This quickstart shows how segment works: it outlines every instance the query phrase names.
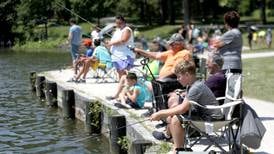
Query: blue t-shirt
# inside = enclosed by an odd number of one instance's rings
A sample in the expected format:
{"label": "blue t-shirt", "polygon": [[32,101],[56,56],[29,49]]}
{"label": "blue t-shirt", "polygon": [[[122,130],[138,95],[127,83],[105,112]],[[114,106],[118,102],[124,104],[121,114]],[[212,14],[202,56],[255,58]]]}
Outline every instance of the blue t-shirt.
{"label": "blue t-shirt", "polygon": [[71,44],[78,45],[82,44],[81,43],[82,35],[82,31],[80,26],[76,25],[72,25],[70,28],[69,32],[72,33]]}
{"label": "blue t-shirt", "polygon": [[91,57],[93,54],[93,49],[92,48],[88,48],[86,51],[86,55],[87,57]]}
{"label": "blue t-shirt", "polygon": [[138,89],[139,93],[137,97],[136,102],[141,109],[144,105],[146,98],[146,91],[144,87],[137,83],[138,84],[135,84],[133,88],[136,89]]}
{"label": "blue t-shirt", "polygon": [[106,64],[107,69],[108,68],[111,68],[112,66],[111,56],[109,52],[108,53],[108,49],[103,46],[97,46],[94,50],[94,55],[98,60],[99,58],[100,63],[105,64]]}

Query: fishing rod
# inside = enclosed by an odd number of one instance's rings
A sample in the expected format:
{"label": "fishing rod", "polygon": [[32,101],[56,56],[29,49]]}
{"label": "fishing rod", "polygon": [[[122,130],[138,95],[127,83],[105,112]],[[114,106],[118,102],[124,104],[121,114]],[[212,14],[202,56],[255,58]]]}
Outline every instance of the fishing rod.
{"label": "fishing rod", "polygon": [[[92,135],[78,140],[71,142],[67,144],[63,144],[62,146],[66,146],[79,142],[86,140],[90,138],[93,138],[101,136],[101,134],[104,134],[112,132],[109,130],[110,131],[106,131],[100,134]],[[142,123],[146,121],[148,121],[151,119],[144,119],[146,120],[142,120],[134,123],[128,124],[128,125],[116,128],[116,130],[122,129],[130,126]]]}
{"label": "fishing rod", "polygon": [[[66,7],[59,2],[56,3],[56,4],[61,7],[65,9],[65,10],[78,17],[84,21],[89,23],[91,25],[96,25],[92,23],[83,17],[71,10]],[[107,33],[105,34],[111,37],[113,36]],[[103,30],[99,27],[98,28],[99,30]]]}
{"label": "fishing rod", "polygon": [[56,4],[60,6],[72,14],[76,15],[76,16],[85,21],[92,25],[94,25],[94,24],[82,17],[76,13],[69,9],[60,3],[58,1]]}
{"label": "fishing rod", "polygon": [[[67,11],[75,15],[81,19],[87,22],[92,25],[96,25],[92,23],[86,19],[79,15],[73,11],[69,9],[63,5],[61,3],[57,2],[57,5],[63,8]],[[115,55],[111,54],[112,55],[117,58],[121,60],[123,60],[121,58]],[[108,33],[104,33],[107,35],[111,37],[112,37],[112,35]],[[99,27],[98,28],[101,32],[102,28]]]}

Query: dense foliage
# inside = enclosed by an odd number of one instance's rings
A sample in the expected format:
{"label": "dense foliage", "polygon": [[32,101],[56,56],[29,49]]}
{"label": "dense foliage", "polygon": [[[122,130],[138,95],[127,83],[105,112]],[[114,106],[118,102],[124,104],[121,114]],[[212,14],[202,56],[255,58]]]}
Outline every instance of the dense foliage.
{"label": "dense foliage", "polygon": [[[130,22],[137,24],[152,25],[173,24],[177,22],[182,22],[184,18],[184,7],[185,3],[189,3],[189,14],[192,21],[203,23],[210,23],[223,22],[221,17],[225,11],[233,9],[238,10],[242,16],[258,16],[262,23],[267,23],[267,17],[273,16],[274,12],[274,1],[270,0],[190,0],[120,0],[1,0],[0,5],[0,22],[1,26],[0,33],[0,41],[14,40],[16,37],[16,42],[24,43],[24,41],[36,41],[48,38],[47,26],[67,25],[70,17],[74,17],[76,16],[67,10],[69,10],[94,23],[100,24],[100,19],[103,17],[114,16],[119,14],[127,17]],[[79,22],[85,22],[79,18],[77,18]]]}

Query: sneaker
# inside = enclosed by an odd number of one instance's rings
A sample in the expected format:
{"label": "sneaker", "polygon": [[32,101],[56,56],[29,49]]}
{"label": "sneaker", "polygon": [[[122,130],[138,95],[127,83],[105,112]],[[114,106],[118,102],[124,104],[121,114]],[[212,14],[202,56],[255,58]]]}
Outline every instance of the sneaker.
{"label": "sneaker", "polygon": [[157,131],[153,131],[152,134],[155,139],[159,140],[163,140],[167,141],[171,139],[171,137],[166,135],[165,133]]}
{"label": "sneaker", "polygon": [[86,83],[86,80],[84,79],[79,79],[79,82],[82,83]]}
{"label": "sneaker", "polygon": [[73,78],[70,79],[66,82],[76,82],[76,80],[73,76]]}

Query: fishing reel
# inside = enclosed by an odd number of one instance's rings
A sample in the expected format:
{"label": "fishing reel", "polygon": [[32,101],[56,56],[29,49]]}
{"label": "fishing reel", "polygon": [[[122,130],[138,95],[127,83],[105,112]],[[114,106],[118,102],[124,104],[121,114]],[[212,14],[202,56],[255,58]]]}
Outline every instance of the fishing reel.
{"label": "fishing reel", "polygon": [[140,61],[141,65],[143,65],[144,66],[148,64],[150,59],[148,58],[144,58]]}
{"label": "fishing reel", "polygon": [[127,45],[127,49],[128,48],[132,51],[134,52],[135,47],[131,45]]}

